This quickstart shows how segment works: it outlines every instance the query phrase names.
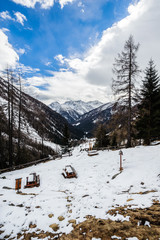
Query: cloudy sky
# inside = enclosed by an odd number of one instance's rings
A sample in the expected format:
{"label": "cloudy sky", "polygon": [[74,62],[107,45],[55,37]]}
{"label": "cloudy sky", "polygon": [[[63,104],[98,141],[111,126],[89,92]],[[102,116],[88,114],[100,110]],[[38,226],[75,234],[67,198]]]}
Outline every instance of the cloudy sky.
{"label": "cloudy sky", "polygon": [[64,101],[68,99],[89,101],[98,99],[103,102],[113,101],[111,86],[113,74],[112,69],[114,59],[123,49],[124,44],[131,33],[134,37],[135,43],[140,43],[137,61],[143,71],[146,67],[151,57],[156,64],[157,70],[160,70],[160,0],[56,0],[0,0],[0,71],[2,71],[8,66],[15,68],[20,68],[23,75],[24,89],[31,95],[48,104],[55,100]]}

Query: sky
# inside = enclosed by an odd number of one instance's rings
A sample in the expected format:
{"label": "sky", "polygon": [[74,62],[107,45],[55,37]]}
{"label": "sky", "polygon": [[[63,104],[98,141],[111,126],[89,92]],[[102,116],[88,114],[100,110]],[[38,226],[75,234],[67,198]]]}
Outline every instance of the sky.
{"label": "sky", "polygon": [[160,18],[160,0],[56,0],[0,0],[0,72],[4,71],[8,66],[14,69],[20,69],[23,81],[23,90],[46,104],[56,101],[63,102],[67,100],[81,100],[85,101],[98,100],[104,103],[115,100],[111,89],[113,74],[112,70],[115,57],[122,51],[125,43],[132,33],[135,43],[140,43],[140,47],[137,55],[137,61],[142,71],[142,76],[138,80],[140,86],[144,71],[151,57],[154,61],[158,71],[160,67],[160,48],[159,44],[160,36],[160,30],[159,26]]}

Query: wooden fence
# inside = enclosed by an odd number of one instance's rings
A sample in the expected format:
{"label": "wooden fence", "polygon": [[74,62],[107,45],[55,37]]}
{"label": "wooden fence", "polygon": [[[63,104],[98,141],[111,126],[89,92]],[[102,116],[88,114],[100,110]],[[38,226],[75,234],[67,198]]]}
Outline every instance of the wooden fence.
{"label": "wooden fence", "polygon": [[9,167],[10,168],[0,169],[0,174],[3,173],[16,170],[25,168],[26,167],[27,167],[39,164],[39,163],[43,163],[48,161],[55,160],[57,158],[61,158],[62,156],[57,154],[57,155],[52,156],[51,158],[49,157],[41,159],[26,163],[15,166]]}

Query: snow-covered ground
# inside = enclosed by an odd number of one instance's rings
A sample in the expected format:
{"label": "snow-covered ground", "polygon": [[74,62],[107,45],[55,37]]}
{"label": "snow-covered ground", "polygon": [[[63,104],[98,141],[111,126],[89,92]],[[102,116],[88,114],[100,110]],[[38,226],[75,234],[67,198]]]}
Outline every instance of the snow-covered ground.
{"label": "snow-covered ground", "polygon": [[[109,210],[120,205],[132,205],[133,208],[139,207],[144,208],[152,205],[152,200],[160,200],[160,145],[155,146],[145,147],[144,146],[128,149],[123,149],[123,170],[120,174],[119,169],[119,151],[100,151],[98,155],[89,157],[86,151],[80,151],[84,146],[76,147],[72,156],[44,163],[24,169],[11,172],[0,175],[0,231],[4,231],[0,236],[2,240],[6,234],[16,238],[17,233],[22,232],[22,230],[28,230],[28,232],[37,231],[28,226],[36,224],[36,228],[46,231],[54,232],[49,226],[54,223],[58,224],[60,228],[57,232],[62,232],[69,233],[72,229],[72,225],[68,221],[72,219],[76,219],[76,223],[82,222],[87,215],[92,215],[98,218],[117,220],[129,220],[129,216],[125,218],[121,215],[113,216],[105,213]],[[24,189],[26,178],[29,174],[35,172],[40,175],[40,187]],[[70,164],[77,170],[78,178],[66,179],[61,175],[63,167]],[[15,179],[22,178],[22,191],[25,195],[16,194],[15,187]],[[63,222],[58,219],[58,216],[64,216]],[[7,187],[12,189],[5,189]]]}

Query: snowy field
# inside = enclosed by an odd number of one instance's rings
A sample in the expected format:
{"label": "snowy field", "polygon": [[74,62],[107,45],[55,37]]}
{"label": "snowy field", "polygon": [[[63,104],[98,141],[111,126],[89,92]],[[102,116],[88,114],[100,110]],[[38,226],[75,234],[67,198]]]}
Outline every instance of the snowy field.
{"label": "snowy field", "polygon": [[[86,151],[81,151],[82,145],[74,149],[72,156],[63,158],[60,160],[56,160],[12,172],[6,173],[0,175],[0,230],[1,232],[0,239],[4,239],[4,236],[8,235],[16,238],[17,233],[27,230],[29,232],[43,230],[45,231],[54,232],[50,226],[55,223],[59,225],[59,230],[55,233],[62,232],[69,233],[73,228],[69,221],[75,219],[77,224],[85,220],[85,216],[90,215],[94,216],[98,218],[117,220],[129,220],[129,216],[125,218],[119,214],[112,216],[106,213],[108,210],[118,206],[122,206],[127,205],[133,208],[143,208],[151,206],[154,200],[160,200],[160,145],[147,147],[143,146],[129,149],[123,149],[123,166],[124,170],[120,173],[119,168],[119,151],[99,151],[99,155],[89,157]],[[26,177],[35,172],[40,175],[40,187],[24,189],[26,181]],[[66,179],[62,176],[62,169],[69,163],[77,170],[78,178]],[[22,178],[22,190],[23,195],[17,194],[15,190],[15,179]],[[28,226],[36,224],[36,229]]]}

